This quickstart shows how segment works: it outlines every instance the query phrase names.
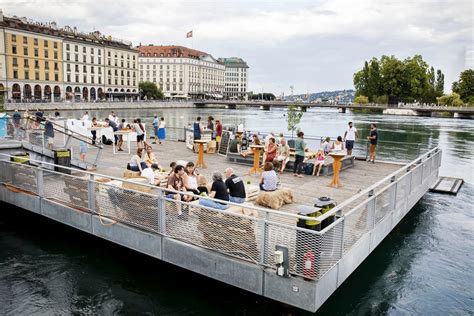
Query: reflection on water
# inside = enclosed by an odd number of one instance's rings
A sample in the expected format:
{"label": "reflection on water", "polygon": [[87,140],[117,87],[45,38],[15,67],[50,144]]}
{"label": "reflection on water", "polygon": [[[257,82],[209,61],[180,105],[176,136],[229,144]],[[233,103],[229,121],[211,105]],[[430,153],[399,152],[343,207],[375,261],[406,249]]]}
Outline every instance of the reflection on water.
{"label": "reflection on water", "polygon": [[[354,121],[362,136],[366,136],[371,122],[378,122],[381,142],[380,148],[381,156],[408,159],[419,146],[424,149],[439,146],[443,151],[441,174],[462,177],[468,182],[456,197],[428,193],[360,267],[322,307],[317,315],[422,314],[469,314],[474,310],[474,279],[471,268],[474,245],[474,211],[471,199],[473,195],[474,121],[436,118],[382,116],[367,114],[340,114],[335,111],[312,109],[304,115],[301,126],[307,135],[333,136],[342,135],[349,121]],[[244,315],[307,314],[274,302],[178,268],[90,236],[49,220],[15,209],[9,212],[0,212],[0,314],[115,314],[151,314]],[[244,123],[247,128],[268,132],[285,132],[284,111],[196,109],[119,110],[116,114],[127,119],[140,117],[150,124],[154,112],[165,117],[169,126],[183,126],[191,122],[197,115],[204,117],[211,115],[227,124]],[[80,117],[82,113],[61,111],[63,116]],[[91,112],[92,116],[105,117],[109,111]]]}

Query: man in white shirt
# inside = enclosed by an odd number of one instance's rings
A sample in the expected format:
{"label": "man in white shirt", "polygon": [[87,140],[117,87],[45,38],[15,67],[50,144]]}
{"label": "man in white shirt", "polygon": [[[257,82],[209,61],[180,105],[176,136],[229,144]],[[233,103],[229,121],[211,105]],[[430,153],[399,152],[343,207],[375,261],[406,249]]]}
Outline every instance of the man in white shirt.
{"label": "man in white shirt", "polygon": [[142,170],[141,175],[142,177],[146,177],[147,178],[147,182],[151,185],[158,185],[158,180],[155,180],[156,171],[158,171],[158,168],[154,165],[153,164],[150,168],[146,168]]}
{"label": "man in white shirt", "polygon": [[86,111],[83,116],[82,119],[84,121],[88,121],[89,120],[89,116],[88,111]]}
{"label": "man in white shirt", "polygon": [[109,120],[114,122],[118,124],[119,122],[118,118],[114,112],[115,111],[111,111],[111,114],[108,116]]}
{"label": "man in white shirt", "polygon": [[347,155],[352,155],[352,149],[353,149],[356,137],[359,137],[357,129],[354,127],[352,122],[350,122],[349,121],[347,130],[345,132],[343,140],[345,141],[345,146],[347,150]]}

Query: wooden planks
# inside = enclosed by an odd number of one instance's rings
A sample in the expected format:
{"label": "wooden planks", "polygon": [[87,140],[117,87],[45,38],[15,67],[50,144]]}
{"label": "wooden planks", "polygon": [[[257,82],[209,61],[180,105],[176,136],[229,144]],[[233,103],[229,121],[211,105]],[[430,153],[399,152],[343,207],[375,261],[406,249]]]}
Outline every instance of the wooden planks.
{"label": "wooden planks", "polygon": [[448,194],[456,195],[460,189],[463,183],[463,179],[458,178],[446,177],[440,177],[437,181],[430,189],[431,192],[441,193]]}

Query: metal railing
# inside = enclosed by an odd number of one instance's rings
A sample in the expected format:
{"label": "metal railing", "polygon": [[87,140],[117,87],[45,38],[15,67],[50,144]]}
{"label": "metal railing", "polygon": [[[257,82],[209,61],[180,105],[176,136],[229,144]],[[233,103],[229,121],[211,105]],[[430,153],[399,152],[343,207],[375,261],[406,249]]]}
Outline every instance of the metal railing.
{"label": "metal railing", "polygon": [[[265,268],[275,268],[273,257],[276,245],[287,247],[289,251],[290,274],[308,279],[318,280],[336,264],[364,235],[372,230],[389,216],[395,225],[422,196],[437,177],[441,159],[441,150],[435,148],[397,171],[317,218],[320,222],[332,216],[334,222],[320,231],[296,227],[297,220],[314,220],[315,218],[271,210],[247,204],[226,203],[230,206],[226,211],[205,207],[196,202],[185,202],[166,197],[178,192],[132,181],[94,173],[65,168],[77,173],[71,175],[51,170],[52,165],[38,161],[22,164],[10,161],[10,155],[0,154],[4,159],[0,161],[0,181],[50,200],[131,226],[157,234],[175,239],[236,258],[248,261]],[[314,271],[310,273],[304,268],[303,258],[307,252],[312,252],[316,258]],[[208,197],[194,196],[199,199],[219,201]]]}
{"label": "metal railing", "polygon": [[[23,147],[30,150],[45,153],[54,149],[60,149],[65,148],[71,150],[71,160],[76,165],[82,164],[86,167],[96,167],[101,155],[102,146],[97,144],[88,136],[68,130],[66,126],[63,126],[47,118],[43,120],[38,120],[32,116],[30,117],[18,119],[12,118],[7,118],[7,138],[21,142]],[[50,122],[53,127],[53,136],[46,135],[45,130],[45,126],[46,122]],[[87,152],[81,160],[81,148],[87,148]]]}

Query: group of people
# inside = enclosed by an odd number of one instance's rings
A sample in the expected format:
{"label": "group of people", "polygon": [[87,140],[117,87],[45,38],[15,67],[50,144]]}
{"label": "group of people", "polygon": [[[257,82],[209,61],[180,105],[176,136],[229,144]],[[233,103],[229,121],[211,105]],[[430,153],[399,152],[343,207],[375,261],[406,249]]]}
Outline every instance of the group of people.
{"label": "group of people", "polygon": [[221,140],[223,130],[223,126],[220,120],[214,120],[214,117],[210,116],[208,117],[207,124],[203,124],[201,121],[201,117],[199,116],[198,116],[193,124],[192,129],[193,127],[193,134],[194,140],[200,140],[204,131],[207,130],[211,132],[211,139],[216,141],[217,145],[218,146]]}

